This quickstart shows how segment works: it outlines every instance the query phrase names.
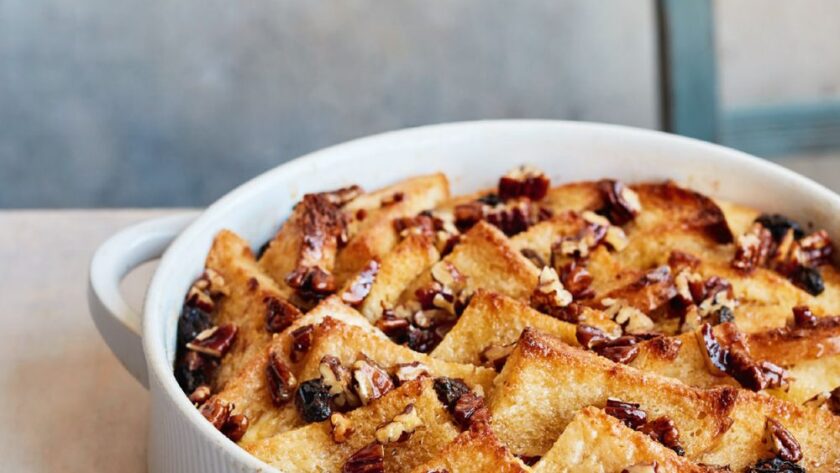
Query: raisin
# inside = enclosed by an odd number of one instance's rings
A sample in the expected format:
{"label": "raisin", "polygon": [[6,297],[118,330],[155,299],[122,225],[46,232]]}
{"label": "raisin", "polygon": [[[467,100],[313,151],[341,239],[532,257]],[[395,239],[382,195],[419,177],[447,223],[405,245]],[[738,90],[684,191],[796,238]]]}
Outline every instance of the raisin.
{"label": "raisin", "polygon": [[793,284],[814,296],[818,296],[824,291],[825,287],[824,281],[822,276],[818,269],[804,266],[798,266],[791,275],[791,280]]}
{"label": "raisin", "polygon": [[461,396],[470,391],[470,388],[465,384],[463,380],[444,377],[441,377],[434,380],[434,388],[439,399],[448,409],[453,410],[457,401]]}
{"label": "raisin", "polygon": [[794,230],[794,238],[798,239],[805,235],[800,225],[794,221],[780,214],[761,214],[755,221],[759,223],[770,231],[775,241],[781,241],[788,230]]}
{"label": "raisin", "polygon": [[727,306],[723,306],[715,312],[714,317],[716,323],[714,324],[716,325],[724,323],[734,322],[735,318],[732,309]]}
{"label": "raisin", "polygon": [[795,463],[783,460],[779,458],[772,458],[758,461],[755,465],[748,467],[745,471],[745,473],[806,473],[806,469]]}
{"label": "raisin", "polygon": [[307,422],[319,422],[328,419],[332,412],[330,404],[330,397],[329,388],[325,385],[321,379],[314,379],[301,383],[297,391],[295,398],[295,405],[302,418]]}
{"label": "raisin", "polygon": [[211,318],[210,314],[197,307],[188,304],[184,304],[181,314],[178,321],[177,342],[179,348],[183,348],[188,343],[195,339],[198,334],[211,327]]}
{"label": "raisin", "polygon": [[477,201],[487,205],[493,207],[502,203],[502,200],[497,193],[490,193],[485,195],[478,198]]}

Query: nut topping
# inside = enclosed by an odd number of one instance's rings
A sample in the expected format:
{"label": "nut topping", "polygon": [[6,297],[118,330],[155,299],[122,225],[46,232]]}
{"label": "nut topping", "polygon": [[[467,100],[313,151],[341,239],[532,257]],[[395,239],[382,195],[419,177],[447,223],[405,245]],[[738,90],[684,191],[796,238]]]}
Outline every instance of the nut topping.
{"label": "nut topping", "polygon": [[408,404],[405,408],[402,413],[396,416],[389,422],[377,428],[374,435],[377,442],[383,445],[398,442],[403,442],[409,439],[416,429],[423,425],[423,421],[418,415],[414,404]]}
{"label": "nut topping", "polygon": [[736,252],[733,260],[731,264],[733,268],[747,273],[751,272],[756,268],[764,265],[769,257],[773,240],[772,233],[759,223],[754,223],[748,232],[738,238],[736,244]]}
{"label": "nut topping", "polygon": [[400,386],[407,382],[431,376],[430,375],[430,369],[425,365],[418,361],[408,363],[401,363],[394,366],[394,376]]}
{"label": "nut topping", "polygon": [[348,409],[360,405],[360,401],[351,388],[352,380],[352,375],[349,369],[343,366],[337,357],[330,355],[326,355],[320,360],[319,371],[324,384],[329,388],[329,393],[337,407],[341,409]]}
{"label": "nut topping", "polygon": [[493,368],[497,371],[501,371],[509,356],[512,353],[516,346],[516,342],[505,345],[492,344],[485,348],[480,354],[480,358],[482,365]]}
{"label": "nut topping", "polygon": [[249,425],[249,421],[247,417],[238,413],[229,417],[220,430],[227,437],[234,442],[238,442],[243,437],[247,430]]}
{"label": "nut topping", "polygon": [[394,384],[387,372],[366,356],[362,355],[362,358],[356,361],[353,366],[353,378],[356,391],[363,405],[369,404],[370,402],[383,396],[395,388]]}
{"label": "nut topping", "polygon": [[452,413],[454,418],[459,425],[464,428],[468,428],[473,422],[485,422],[489,420],[489,411],[486,406],[484,398],[471,391],[468,391],[459,397],[452,408]]}
{"label": "nut topping", "polygon": [[342,467],[342,473],[384,473],[385,469],[384,464],[384,448],[382,444],[373,442],[351,455]]}
{"label": "nut topping", "polygon": [[711,325],[706,322],[696,333],[697,341],[700,347],[710,373],[717,376],[728,374],[740,383],[742,387],[755,391],[784,386],[788,381],[788,374],[784,369],[768,361],[757,362],[752,359],[746,347],[734,342],[730,348],[722,347],[714,335]]}
{"label": "nut topping", "polygon": [[766,439],[773,454],[784,461],[797,462],[802,459],[802,452],[799,444],[789,431],[785,429],[783,425],[774,419],[767,417],[765,428]]}
{"label": "nut topping", "polygon": [[220,326],[212,327],[203,331],[197,335],[195,339],[185,346],[189,349],[216,358],[220,358],[224,356],[230,348],[234,341],[237,333],[237,327],[233,323]]}
{"label": "nut topping", "polygon": [[343,443],[353,434],[354,430],[350,421],[347,417],[340,413],[334,413],[330,416],[331,432],[333,440],[337,443]]}
{"label": "nut topping", "polygon": [[195,405],[199,406],[205,403],[210,397],[212,393],[210,386],[204,384],[197,387],[189,396],[189,400]]}
{"label": "nut topping", "polygon": [[542,200],[546,195],[550,185],[550,180],[543,172],[526,166],[522,166],[509,172],[500,179],[498,185],[498,194],[501,199],[505,200],[515,198],[524,197],[534,200]]}
{"label": "nut topping", "polygon": [[544,312],[549,311],[551,308],[568,306],[573,300],[572,294],[565,289],[560,281],[557,272],[552,268],[547,266],[542,269],[539,275],[537,286],[532,293],[531,298],[531,306]]}
{"label": "nut topping", "polygon": [[219,431],[227,421],[234,406],[215,397],[207,401],[199,408],[199,412]]}
{"label": "nut topping", "polygon": [[646,434],[656,441],[678,453],[681,457],[685,452],[679,444],[679,432],[674,422],[669,418],[664,416],[648,422],[641,426],[638,431]]}
{"label": "nut topping", "polygon": [[604,409],[605,413],[620,420],[626,425],[632,429],[637,430],[646,423],[647,417],[646,412],[640,408],[640,404],[621,401],[613,398],[609,398]]}
{"label": "nut topping", "polygon": [[642,208],[638,195],[620,181],[605,179],[598,182],[598,188],[602,195],[605,202],[605,207],[601,212],[606,215],[613,224],[618,225],[623,225],[634,219],[640,212]]}
{"label": "nut topping", "polygon": [[370,292],[376,276],[379,270],[380,265],[378,260],[375,258],[370,260],[366,266],[354,277],[347,290],[341,296],[342,301],[354,307],[358,307],[364,300]]}
{"label": "nut topping", "polygon": [[270,333],[277,333],[281,332],[287,328],[296,320],[302,316],[300,310],[288,301],[272,296],[266,296],[263,300],[266,307],[266,330]]}
{"label": "nut topping", "polygon": [[275,406],[281,406],[287,403],[292,397],[297,387],[297,380],[279,354],[272,350],[269,352],[268,363],[266,369],[267,382],[270,395]]}
{"label": "nut topping", "polygon": [[314,326],[310,324],[298,328],[291,332],[292,345],[291,346],[290,357],[291,361],[295,363],[299,362],[310,349],[314,340]]}

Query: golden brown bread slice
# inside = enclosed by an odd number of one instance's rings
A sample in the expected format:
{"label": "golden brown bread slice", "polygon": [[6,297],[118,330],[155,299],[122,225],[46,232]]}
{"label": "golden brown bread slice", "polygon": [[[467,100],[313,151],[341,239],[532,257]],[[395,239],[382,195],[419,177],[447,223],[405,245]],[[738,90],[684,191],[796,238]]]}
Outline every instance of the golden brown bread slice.
{"label": "golden brown bread slice", "polygon": [[451,473],[482,473],[487,472],[510,473],[523,473],[533,471],[510,452],[505,446],[501,444],[491,428],[485,423],[473,423],[469,429],[459,435],[430,460],[415,468],[412,473],[423,473],[447,471]]}
{"label": "golden brown bread slice", "polygon": [[343,210],[348,220],[348,231],[350,238],[346,246],[340,252],[336,261],[335,273],[338,280],[343,283],[364,267],[371,258],[385,256],[397,243],[399,238],[393,226],[394,218],[413,216],[424,210],[432,209],[449,197],[449,185],[447,177],[441,173],[410,178],[387,187],[358,197],[346,205]]}
{"label": "golden brown bread slice", "polygon": [[575,410],[589,405],[602,406],[608,397],[639,403],[651,419],[667,415],[679,429],[679,443],[685,450],[687,459],[707,464],[728,465],[737,471],[769,455],[768,444],[764,443],[767,418],[774,419],[790,432],[799,444],[803,453],[802,465],[809,471],[835,471],[840,464],[840,419],[824,410],[808,409],[768,396],[730,387],[707,389],[692,388],[674,380],[614,363],[565,344],[553,337],[526,329],[497,381],[490,404],[494,428],[514,452],[539,455],[546,448],[545,439],[557,438]]}
{"label": "golden brown bread slice", "polygon": [[[314,329],[311,346],[302,359],[296,364],[289,363],[299,384],[321,376],[319,369],[322,358],[327,355],[335,357],[345,366],[350,366],[363,354],[388,370],[398,364],[417,362],[425,366],[431,376],[442,376],[462,379],[471,387],[479,386],[486,392],[490,391],[496,372],[490,369],[466,364],[449,363],[414,351],[391,342],[380,332],[358,324],[352,325],[330,317],[329,311],[325,311],[326,316]],[[261,406],[265,406],[262,414],[252,422],[240,444],[247,448],[255,442],[303,425],[304,421],[298,413],[294,403],[288,403],[279,407],[272,407],[264,375],[267,361],[263,360],[261,365],[254,366],[254,383],[262,383],[258,391],[262,397]],[[279,353],[287,353],[290,341],[286,341],[284,345],[277,346]],[[256,385],[251,387],[249,392],[253,392]]]}
{"label": "golden brown bread slice", "polygon": [[295,410],[284,410],[273,405],[267,384],[266,371],[270,352],[276,352],[294,371],[297,366],[291,361],[289,356],[293,340],[292,333],[302,327],[319,324],[328,316],[349,325],[356,325],[361,329],[375,334],[380,333],[371,326],[363,316],[348,306],[342,303],[336,295],[324,300],[298,320],[294,321],[287,329],[274,335],[269,344],[260,350],[253,353],[216,396],[220,401],[234,405],[233,414],[244,414],[251,424],[241,442],[248,443],[277,433],[298,425]]}
{"label": "golden brown bread slice", "polygon": [[707,472],[711,470],[695,464],[679,456],[672,450],[653,440],[647,435],[636,431],[626,426],[616,418],[608,415],[601,409],[586,406],[577,413],[548,452],[533,468],[536,473],[619,473],[632,466],[657,464],[657,473]]}
{"label": "golden brown bread slice", "polygon": [[384,462],[386,472],[409,472],[416,466],[430,459],[458,435],[458,429],[444,406],[440,403],[432,386],[432,380],[410,382],[391,392],[368,405],[345,414],[353,431],[343,443],[338,443],[333,440],[330,420],[311,424],[271,437],[249,447],[251,453],[284,473],[308,472],[340,472],[345,463],[354,453],[375,441],[375,432],[381,426],[391,421],[405,410],[408,405],[413,405],[422,423],[406,441],[391,443],[386,446]]}
{"label": "golden brown bread slice", "polygon": [[272,279],[260,269],[247,242],[229,230],[221,230],[214,240],[206,260],[206,267],[215,271],[223,277],[228,294],[218,302],[215,321],[216,325],[235,324],[238,329],[236,338],[227,355],[223,358],[214,380],[214,389],[220,389],[243,368],[252,354],[265,348],[271,338],[271,334],[266,330],[266,319],[269,301],[273,299],[283,303],[285,299],[283,292]]}
{"label": "golden brown bread slice", "polygon": [[472,298],[468,306],[457,322],[431,354],[433,357],[452,362],[481,365],[481,352],[491,345],[503,346],[515,342],[526,327],[531,327],[556,336],[568,344],[577,345],[575,325],[559,320],[536,311],[523,303],[501,295],[480,289]]}
{"label": "golden brown bread slice", "polygon": [[[358,310],[373,323],[380,318],[384,309],[389,309],[395,306],[402,292],[420,275],[429,270],[432,264],[438,261],[440,256],[432,240],[427,236],[419,234],[410,234],[404,239],[390,252],[378,259],[372,260],[376,262],[376,269],[369,292],[358,306]],[[364,269],[359,276],[350,279],[342,292],[345,301],[351,302],[358,298],[353,295],[353,289],[358,277],[364,277]]]}
{"label": "golden brown bread slice", "polygon": [[[511,245],[510,240],[496,227],[481,220],[471,228],[463,237],[462,241],[445,257],[438,264],[449,265],[464,277],[463,290],[468,293],[481,289],[496,292],[518,300],[528,300],[532,291],[536,286],[539,271],[530,261]],[[402,295],[401,300],[413,300],[417,289],[426,287],[433,282],[431,272],[427,272],[416,279]]]}
{"label": "golden brown bread slice", "polygon": [[[768,394],[800,404],[817,394],[840,386],[840,318],[826,317],[815,327],[788,327],[750,334],[745,337],[746,346],[753,359],[758,361],[765,360],[786,368],[790,376],[788,387],[768,390]],[[678,379],[691,386],[706,387],[725,385],[738,386],[737,382],[728,375],[717,376],[712,374],[706,365],[704,351],[693,332],[671,337],[664,337],[643,342],[639,346],[639,354],[628,365],[639,369]]]}
{"label": "golden brown bread slice", "polygon": [[529,329],[523,333],[496,382],[490,400],[493,427],[502,440],[516,453],[532,456],[545,454],[578,410],[587,406],[604,406],[608,398],[616,398],[623,401],[640,403],[651,417],[669,416],[680,431],[680,444],[685,450],[688,458],[694,458],[713,447],[729,425],[729,415],[736,391],[728,387],[705,390],[690,387],[674,380],[613,363],[592,353],[564,344],[561,340]]}

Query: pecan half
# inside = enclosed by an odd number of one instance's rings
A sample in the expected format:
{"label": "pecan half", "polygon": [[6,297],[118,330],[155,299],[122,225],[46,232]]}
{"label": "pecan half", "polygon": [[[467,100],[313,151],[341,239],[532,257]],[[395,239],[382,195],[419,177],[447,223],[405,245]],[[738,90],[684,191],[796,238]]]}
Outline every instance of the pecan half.
{"label": "pecan half", "polygon": [[402,413],[396,416],[389,422],[376,429],[374,436],[377,442],[383,445],[398,442],[403,442],[409,439],[416,430],[423,425],[423,421],[418,415],[414,404],[408,404],[405,408]]}
{"label": "pecan half", "polygon": [[281,332],[287,328],[296,320],[302,316],[301,311],[288,301],[272,296],[267,296],[262,300],[266,307],[265,324],[266,330],[270,333],[277,333]]}
{"label": "pecan half", "polygon": [[376,321],[375,326],[381,330],[384,334],[397,343],[405,343],[411,323],[407,319],[396,316],[393,311],[385,311],[381,317]]}
{"label": "pecan half", "polygon": [[279,354],[272,350],[269,354],[266,370],[267,384],[272,401],[275,406],[281,406],[289,402],[294,394],[297,387],[297,380],[289,368],[285,363]]}
{"label": "pecan half", "polygon": [[538,170],[523,166],[509,172],[500,179],[498,185],[498,194],[501,199],[505,200],[513,198],[526,197],[532,200],[542,200],[546,195],[550,185],[550,180],[544,173]]}
{"label": "pecan half", "polygon": [[454,418],[459,425],[464,428],[468,428],[473,422],[485,422],[489,420],[490,414],[483,397],[479,396],[472,391],[468,391],[459,397],[452,408],[452,413]]}
{"label": "pecan half", "polygon": [[345,463],[342,468],[342,473],[384,473],[385,469],[384,462],[384,448],[382,444],[373,442],[352,454]]}
{"label": "pecan half", "polygon": [[586,267],[586,262],[582,260],[573,260],[562,267],[560,271],[560,280],[566,290],[570,292],[575,300],[581,300],[593,298],[595,294],[590,287],[593,282],[593,277]]}
{"label": "pecan half", "polygon": [[217,430],[221,430],[221,429],[230,416],[233,406],[229,403],[222,401],[216,397],[213,397],[202,405],[199,409],[199,411],[203,417],[209,421]]}
{"label": "pecan half", "polygon": [[212,357],[219,358],[223,357],[230,348],[234,341],[238,330],[236,325],[232,324],[225,324],[225,325],[213,327],[205,330],[200,333],[190,342],[186,344],[186,348]]}
{"label": "pecan half", "polygon": [[638,431],[646,434],[656,441],[678,453],[680,456],[684,455],[684,451],[679,444],[679,431],[673,421],[669,418],[664,416],[650,421],[639,427]]}
{"label": "pecan half", "polygon": [[244,436],[249,426],[249,421],[247,417],[238,413],[229,417],[220,430],[226,436],[232,441],[237,442]]}
{"label": "pecan half", "polygon": [[640,409],[640,404],[621,401],[613,398],[609,398],[604,409],[605,413],[620,420],[629,427],[636,430],[647,422],[647,415],[644,410]]}
{"label": "pecan half", "polygon": [[642,209],[638,195],[620,181],[605,179],[598,182],[597,186],[605,202],[605,206],[602,211],[614,225],[623,225],[631,221],[639,214]]}
{"label": "pecan half", "polygon": [[777,457],[785,461],[794,462],[799,462],[802,458],[802,453],[800,445],[790,432],[779,422],[771,418],[767,418],[765,426],[765,434],[771,450]]}
{"label": "pecan half", "polygon": [[387,372],[366,356],[362,355],[362,358],[356,361],[353,366],[353,378],[355,390],[363,405],[369,404],[370,402],[383,396],[396,387]]}
{"label": "pecan half", "polygon": [[373,257],[368,263],[353,279],[350,283],[349,287],[342,293],[341,297],[342,301],[354,307],[359,307],[370,292],[380,266],[379,260]]}

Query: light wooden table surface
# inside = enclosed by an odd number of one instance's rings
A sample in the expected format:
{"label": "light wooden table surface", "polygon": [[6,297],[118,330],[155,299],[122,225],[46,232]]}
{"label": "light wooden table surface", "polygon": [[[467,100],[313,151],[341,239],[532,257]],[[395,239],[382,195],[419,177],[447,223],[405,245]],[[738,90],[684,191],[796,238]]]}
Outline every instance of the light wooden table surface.
{"label": "light wooden table surface", "polygon": [[[146,471],[146,452],[149,402],[147,392],[120,366],[98,334],[87,310],[86,291],[89,260],[96,247],[105,239],[119,229],[147,218],[175,213],[179,210],[75,210],[71,211],[4,211],[0,214],[0,381],[0,471],[53,472],[92,472],[117,471],[129,473]],[[154,265],[147,265],[128,277],[123,285],[129,302],[135,307],[141,306],[146,283]]]}

